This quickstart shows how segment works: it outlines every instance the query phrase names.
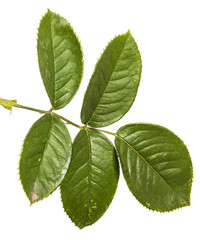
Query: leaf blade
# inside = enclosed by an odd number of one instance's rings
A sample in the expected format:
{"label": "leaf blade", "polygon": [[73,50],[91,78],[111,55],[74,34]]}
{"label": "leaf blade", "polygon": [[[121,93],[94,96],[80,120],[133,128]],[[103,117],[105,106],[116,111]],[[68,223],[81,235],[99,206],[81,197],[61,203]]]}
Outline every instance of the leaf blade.
{"label": "leaf blade", "polygon": [[66,20],[60,16],[48,10],[45,16],[41,20],[38,32],[38,39],[37,43],[38,57],[39,66],[44,85],[50,100],[51,104],[54,109],[60,109],[70,102],[73,97],[77,91],[79,87],[82,78],[83,72],[83,56],[80,43],[70,24]]}
{"label": "leaf blade", "polygon": [[19,168],[20,179],[25,192],[31,204],[40,200],[41,200],[49,195],[56,189],[63,179],[65,175],[68,168],[69,162],[71,155],[71,151],[72,145],[70,136],[68,131],[66,127],[62,121],[57,117],[50,114],[46,114],[36,121],[31,128],[28,133],[24,141],[20,159]]}
{"label": "leaf blade", "polygon": [[171,211],[178,208],[190,205],[190,196],[192,180],[192,163],[187,148],[180,139],[173,133],[167,129],[157,125],[145,124],[129,124],[119,129],[117,133],[119,137],[116,136],[115,143],[122,167],[124,177],[130,190],[137,199],[146,207],[150,209],[162,212],[167,211]]}
{"label": "leaf blade", "polygon": [[137,45],[129,30],[127,33],[116,37],[109,43],[98,62],[96,66],[85,94],[81,112],[81,119],[84,124],[94,127],[103,127],[111,124],[122,118],[131,107],[135,99],[140,81],[142,64],[140,54]]}
{"label": "leaf blade", "polygon": [[94,130],[88,130],[81,130],[75,139],[73,145],[72,159],[67,173],[61,185],[61,195],[64,209],[74,223],[80,228],[90,225],[97,221],[104,213],[110,204],[115,193],[119,176],[119,168],[116,153],[114,148],[110,141],[102,134]]}

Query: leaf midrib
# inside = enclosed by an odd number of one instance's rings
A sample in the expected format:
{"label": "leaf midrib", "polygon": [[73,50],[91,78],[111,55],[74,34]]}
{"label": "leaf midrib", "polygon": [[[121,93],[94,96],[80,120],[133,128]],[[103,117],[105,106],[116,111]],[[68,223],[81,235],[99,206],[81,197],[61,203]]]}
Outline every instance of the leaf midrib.
{"label": "leaf midrib", "polygon": [[[129,36],[128,34],[127,37],[125,41],[122,49],[120,54],[119,55],[115,64],[113,68],[113,71],[112,71],[108,81],[107,82],[104,90],[100,98],[99,99],[99,100],[94,110],[92,115],[85,125],[87,126],[95,114],[97,108],[99,104],[99,103],[101,100],[105,92],[111,78],[113,74],[117,64],[120,58],[126,44],[127,40]],[[97,64],[98,66],[98,63]]]}
{"label": "leaf midrib", "polygon": [[55,105],[55,91],[56,87],[55,78],[55,58],[54,49],[53,36],[52,31],[53,33],[52,28],[51,19],[51,15],[49,15],[49,19],[50,33],[51,37],[50,40],[52,49],[53,61],[52,60],[53,64],[53,82],[54,86],[53,97],[53,103],[52,105],[54,106],[52,106],[54,109]]}
{"label": "leaf midrib", "polygon": [[181,193],[178,193],[175,189],[171,187],[167,181],[159,174],[160,173],[156,171],[156,170],[144,157],[131,145],[122,137],[117,134],[116,133],[116,137],[117,137],[121,140],[125,142],[134,152],[148,164],[152,169],[165,183],[171,190],[174,190],[172,191],[179,195],[179,197],[181,197],[184,201],[185,199],[179,194]]}
{"label": "leaf midrib", "polygon": [[[91,142],[88,130],[86,128],[85,130],[88,138],[89,154],[89,160],[88,158],[89,166],[88,182],[88,198],[87,207],[88,205],[87,209],[87,213],[85,218],[89,220],[89,213],[91,198],[91,180],[92,164],[92,153]],[[87,221],[84,222],[87,223]]]}
{"label": "leaf midrib", "polygon": [[[38,167],[38,169],[34,183],[34,185],[32,194],[32,196],[35,191],[36,183],[38,179],[38,175],[40,174],[38,174],[41,167],[42,163],[45,153],[45,152],[47,148],[50,137],[52,131],[53,125],[53,117],[51,114],[51,121],[48,135],[45,145],[44,150],[42,154],[40,163]],[[39,200],[38,198],[37,201]]]}

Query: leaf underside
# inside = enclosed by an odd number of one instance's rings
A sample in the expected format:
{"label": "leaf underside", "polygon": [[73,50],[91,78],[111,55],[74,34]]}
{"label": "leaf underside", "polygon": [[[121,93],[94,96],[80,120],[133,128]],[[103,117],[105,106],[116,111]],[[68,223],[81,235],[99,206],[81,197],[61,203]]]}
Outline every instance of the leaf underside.
{"label": "leaf underside", "polygon": [[72,159],[66,175],[61,185],[61,195],[64,209],[73,222],[80,228],[90,225],[97,221],[104,213],[110,204],[116,191],[119,175],[119,167],[115,149],[111,142],[102,134],[94,130],[86,129],[80,131],[76,137],[73,144]]}
{"label": "leaf underside", "polygon": [[190,205],[190,196],[192,180],[192,165],[189,154],[185,145],[177,136],[167,129],[158,125],[144,124],[129,124],[119,129],[117,133],[118,137],[115,138],[115,143],[120,160],[125,179],[130,190],[133,194],[143,205],[152,210],[160,211],[161,212],[174,210],[174,209]]}
{"label": "leaf underside", "polygon": [[68,103],[69,103],[77,91],[79,87],[82,78],[83,70],[83,57],[81,47],[79,42],[72,28],[68,22],[63,18],[57,14],[52,13],[49,9],[45,16],[41,20],[38,32],[38,40],[37,45],[39,66],[44,85],[52,105],[53,109],[59,109],[64,107]]}
{"label": "leaf underside", "polygon": [[59,118],[55,116],[50,114],[46,114],[36,121],[31,128],[28,133],[24,141],[23,147],[22,149],[19,167],[20,179],[26,194],[32,204],[33,203],[43,199],[53,192],[59,185],[63,179],[65,175],[68,168],[69,163],[71,156],[72,145],[70,136],[68,131],[65,125]]}
{"label": "leaf underside", "polygon": [[129,30],[127,33],[116,37],[109,43],[98,62],[91,78],[86,92],[84,98],[81,114],[82,123],[94,127],[103,127],[111,124],[122,118],[130,108],[136,96],[140,80],[142,66],[140,54],[137,46]]}

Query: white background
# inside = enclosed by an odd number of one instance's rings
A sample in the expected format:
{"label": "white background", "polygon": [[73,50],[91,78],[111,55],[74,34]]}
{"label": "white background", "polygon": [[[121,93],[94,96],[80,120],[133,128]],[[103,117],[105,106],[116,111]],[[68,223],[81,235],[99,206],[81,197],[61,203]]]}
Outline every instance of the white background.
{"label": "white background", "polygon": [[[12,115],[4,108],[0,106],[0,239],[6,240],[13,239],[29,240],[36,239],[88,239],[155,239],[200,239],[199,217],[200,213],[200,162],[199,153],[200,119],[199,115],[200,103],[199,88],[200,74],[200,10],[199,1],[189,0],[156,0],[119,0],[91,0],[74,0],[10,1],[0,1],[0,98],[17,99],[19,104],[46,110],[50,109],[50,104],[41,80],[38,67],[36,47],[37,29],[41,18],[46,12],[48,8],[66,18],[71,24],[79,37],[83,47],[85,67],[83,79],[79,90],[70,104],[59,113],[80,125],[80,112],[83,96],[97,59],[109,41],[116,35],[123,33],[130,29],[137,43],[142,56],[143,66],[142,78],[137,97],[131,109],[122,120],[104,129],[116,132],[119,127],[128,123],[139,122],[155,123],[167,127],[178,135],[186,144],[191,155],[194,169],[194,175],[190,206],[168,213],[161,214],[147,210],[130,193],[121,174],[118,188],[113,201],[104,216],[93,226],[80,230],[73,224],[63,211],[59,190],[55,191],[50,197],[30,207],[20,183],[17,169],[21,146],[26,133],[33,123],[41,116],[37,113],[13,108]],[[77,129],[69,125],[72,138],[77,134]],[[113,141],[113,137],[107,136]]]}

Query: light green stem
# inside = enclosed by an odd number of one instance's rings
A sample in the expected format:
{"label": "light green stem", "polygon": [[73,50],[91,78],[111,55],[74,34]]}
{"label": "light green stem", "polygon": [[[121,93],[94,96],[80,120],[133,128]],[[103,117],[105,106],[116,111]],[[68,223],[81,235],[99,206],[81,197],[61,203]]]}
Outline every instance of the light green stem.
{"label": "light green stem", "polygon": [[17,102],[16,100],[8,100],[0,98],[0,105],[1,105],[5,108],[11,111],[13,106],[15,106]]}
{"label": "light green stem", "polygon": [[76,127],[80,129],[83,129],[85,127],[80,126],[65,118],[64,117],[53,112],[54,115],[60,118],[69,124],[74,125],[72,126]]}
{"label": "light green stem", "polygon": [[117,136],[117,134],[109,131],[101,130],[103,129],[89,128],[92,129],[97,130],[97,131],[109,134],[110,135]]}
{"label": "light green stem", "polygon": [[[58,117],[67,123],[72,125],[80,129],[88,128],[87,126],[81,126],[71,121],[60,115],[51,111],[53,110],[51,108],[49,111],[37,109],[36,108],[28,107],[23,105],[17,104],[17,101],[15,100],[8,100],[0,98],[0,105],[1,105],[7,109],[12,110],[12,107],[15,107],[24,109],[37,112],[42,114],[46,114],[49,113],[54,115]],[[117,135],[118,134],[107,131],[99,129],[94,128],[90,128],[91,129],[98,130],[96,131],[102,132],[107,134],[112,135],[116,137]]]}
{"label": "light green stem", "polygon": [[38,109],[25,106],[19,104],[15,104],[14,107],[20,108],[32,111],[38,112],[42,114],[45,114],[50,112],[48,111]]}
{"label": "light green stem", "polygon": [[17,101],[15,100],[8,100],[0,98],[0,105],[1,105],[7,109],[12,110],[12,107],[15,107],[24,109],[37,112],[43,114],[51,113],[65,121],[65,122],[74,126],[80,129],[84,128],[80,126],[65,118],[53,112],[52,111],[51,109],[48,111],[34,108],[25,106],[23,105],[17,104]]}

